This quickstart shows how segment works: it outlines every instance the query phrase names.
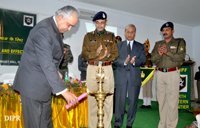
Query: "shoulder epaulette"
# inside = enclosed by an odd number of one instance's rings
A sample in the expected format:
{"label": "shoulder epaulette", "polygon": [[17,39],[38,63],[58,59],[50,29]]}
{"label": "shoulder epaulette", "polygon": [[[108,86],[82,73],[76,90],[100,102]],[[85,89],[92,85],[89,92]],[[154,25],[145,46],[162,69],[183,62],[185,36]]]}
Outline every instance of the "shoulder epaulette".
{"label": "shoulder epaulette", "polygon": [[177,40],[183,40],[183,38],[174,38]]}

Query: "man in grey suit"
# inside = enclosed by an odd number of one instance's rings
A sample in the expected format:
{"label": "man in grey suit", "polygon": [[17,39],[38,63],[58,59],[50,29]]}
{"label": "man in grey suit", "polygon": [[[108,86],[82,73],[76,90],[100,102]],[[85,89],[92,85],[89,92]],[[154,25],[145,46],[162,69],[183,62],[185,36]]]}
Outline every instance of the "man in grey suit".
{"label": "man in grey suit", "polygon": [[14,89],[20,92],[22,104],[22,108],[24,123],[26,128],[53,128],[52,117],[51,101],[51,97],[52,93],[58,95],[62,95],[68,102],[74,105],[78,102],[77,98],[73,93],[68,92],[64,84],[61,79],[61,75],[59,71],[59,65],[62,60],[63,56],[63,43],[61,33],[68,31],[77,24],[78,20],[78,11],[74,7],[70,6],[65,6],[64,8],[58,9],[53,17],[47,18],[38,23],[30,32],[26,43],[24,49],[19,67],[13,85]]}
{"label": "man in grey suit", "polygon": [[128,98],[129,106],[127,114],[127,124],[126,128],[132,128],[133,123],[135,118],[137,106],[141,83],[141,77],[140,66],[144,65],[146,61],[146,58],[143,44],[140,43],[134,40],[136,32],[136,27],[132,24],[126,26],[125,31],[126,40],[117,44],[118,48],[119,56],[115,62],[114,60],[114,64],[117,65],[116,87],[115,110],[115,128],[119,128],[121,127],[123,123],[124,113],[127,96],[127,90],[128,92]]}

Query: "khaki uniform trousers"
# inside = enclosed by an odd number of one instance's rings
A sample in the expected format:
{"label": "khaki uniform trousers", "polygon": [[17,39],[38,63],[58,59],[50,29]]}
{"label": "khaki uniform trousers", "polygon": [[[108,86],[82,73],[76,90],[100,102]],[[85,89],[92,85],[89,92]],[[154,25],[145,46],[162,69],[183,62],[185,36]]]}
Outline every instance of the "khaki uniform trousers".
{"label": "khaki uniform trousers", "polygon": [[197,80],[197,84],[198,96],[198,100],[200,103],[200,80]]}
{"label": "khaki uniform trousers", "polygon": [[[88,95],[88,128],[97,128],[98,119],[97,114],[98,109],[97,102],[94,96],[92,96]],[[103,117],[104,128],[111,128],[111,122],[113,114],[113,95],[108,95],[104,101],[104,105],[103,107],[104,113],[104,119]],[[94,92],[98,90],[98,86],[96,78],[96,71],[98,67],[99,66],[89,65],[88,64],[87,71],[87,79],[86,77],[87,83],[87,87],[89,91]],[[114,92],[114,80],[112,66],[110,65],[108,66],[103,66],[104,72],[104,77],[103,90],[105,91]]]}
{"label": "khaki uniform trousers", "polygon": [[143,87],[143,97],[153,98],[152,97],[152,79],[150,78],[145,85],[141,86]]}
{"label": "khaki uniform trousers", "polygon": [[170,72],[164,72],[158,71],[157,74],[157,97],[159,105],[159,111],[160,119],[159,123],[158,128],[176,128],[176,127],[178,120],[178,107],[179,93],[180,75],[180,71],[178,70]]}

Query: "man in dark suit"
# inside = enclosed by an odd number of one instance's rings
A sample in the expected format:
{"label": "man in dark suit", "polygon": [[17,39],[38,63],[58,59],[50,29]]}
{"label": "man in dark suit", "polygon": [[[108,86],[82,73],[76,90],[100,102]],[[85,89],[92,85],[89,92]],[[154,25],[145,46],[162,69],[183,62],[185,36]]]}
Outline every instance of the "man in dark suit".
{"label": "man in dark suit", "polygon": [[193,79],[197,80],[197,87],[198,95],[198,99],[196,103],[200,103],[200,66],[198,67],[199,71],[197,73],[196,71],[195,78]]}
{"label": "man in dark suit", "polygon": [[81,72],[80,78],[81,76],[81,81],[87,80],[86,79],[86,74],[88,63],[87,65],[87,60],[83,59],[81,53],[78,57],[78,68]]}
{"label": "man in dark suit", "polygon": [[128,98],[129,106],[127,116],[127,124],[126,128],[132,128],[133,123],[135,118],[137,106],[141,83],[141,77],[140,66],[144,65],[146,61],[146,58],[143,44],[140,43],[134,40],[136,32],[136,27],[132,24],[129,25],[125,27],[125,35],[127,40],[121,42],[117,44],[118,46],[119,57],[117,59],[114,63],[117,67],[116,87],[115,112],[115,128],[119,128],[121,127],[123,123],[124,113],[127,96],[127,90],[128,92]]}
{"label": "man in dark suit", "polygon": [[68,31],[77,24],[78,20],[78,11],[74,7],[70,6],[65,6],[64,8],[58,9],[53,17],[47,18],[38,23],[30,32],[26,43],[24,49],[19,67],[13,85],[14,89],[20,92],[22,103],[22,108],[24,123],[26,128],[53,128],[52,117],[51,101],[51,97],[52,93],[58,95],[62,95],[68,102],[74,105],[78,102],[77,98],[73,93],[68,92],[64,84],[61,79],[61,75],[59,71],[59,65],[62,60],[63,56],[63,42],[61,37],[61,33]]}

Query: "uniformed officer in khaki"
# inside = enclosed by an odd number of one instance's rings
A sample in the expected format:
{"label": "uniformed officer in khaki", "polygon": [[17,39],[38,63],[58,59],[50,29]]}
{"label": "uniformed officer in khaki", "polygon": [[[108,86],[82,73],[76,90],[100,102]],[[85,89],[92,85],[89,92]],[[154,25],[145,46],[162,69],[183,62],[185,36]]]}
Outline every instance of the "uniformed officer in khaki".
{"label": "uniformed officer in khaki", "polygon": [[[105,30],[105,28],[107,21],[107,15],[105,12],[101,11],[94,16],[93,20],[95,24],[96,28],[97,29],[93,31],[86,34],[84,38],[82,50],[82,57],[88,61],[87,74],[86,78],[88,90],[93,92],[98,90],[98,86],[96,78],[96,72],[99,63],[102,63],[105,77],[104,76],[103,90],[106,91],[114,91],[114,80],[112,67],[111,62],[112,62],[117,59],[118,55],[119,55],[118,52],[115,36],[114,34]],[[97,102],[94,96],[92,96],[88,95],[88,127],[91,128],[96,128],[98,123],[97,112],[98,109]],[[111,128],[111,123],[113,112],[113,95],[111,95],[106,97],[103,108],[104,112],[104,119],[103,117],[104,128]]]}
{"label": "uniformed officer in khaki", "polygon": [[159,105],[159,110],[160,120],[158,126],[158,128],[176,128],[178,120],[178,107],[179,93],[180,73],[179,69],[183,63],[186,53],[186,47],[185,40],[182,38],[174,38],[173,36],[174,30],[174,26],[172,22],[165,22],[167,23],[163,24],[160,30],[163,34],[164,40],[158,41],[155,45],[153,50],[151,54],[152,56],[151,58],[152,62],[156,64],[158,68],[157,69],[157,97]]}

